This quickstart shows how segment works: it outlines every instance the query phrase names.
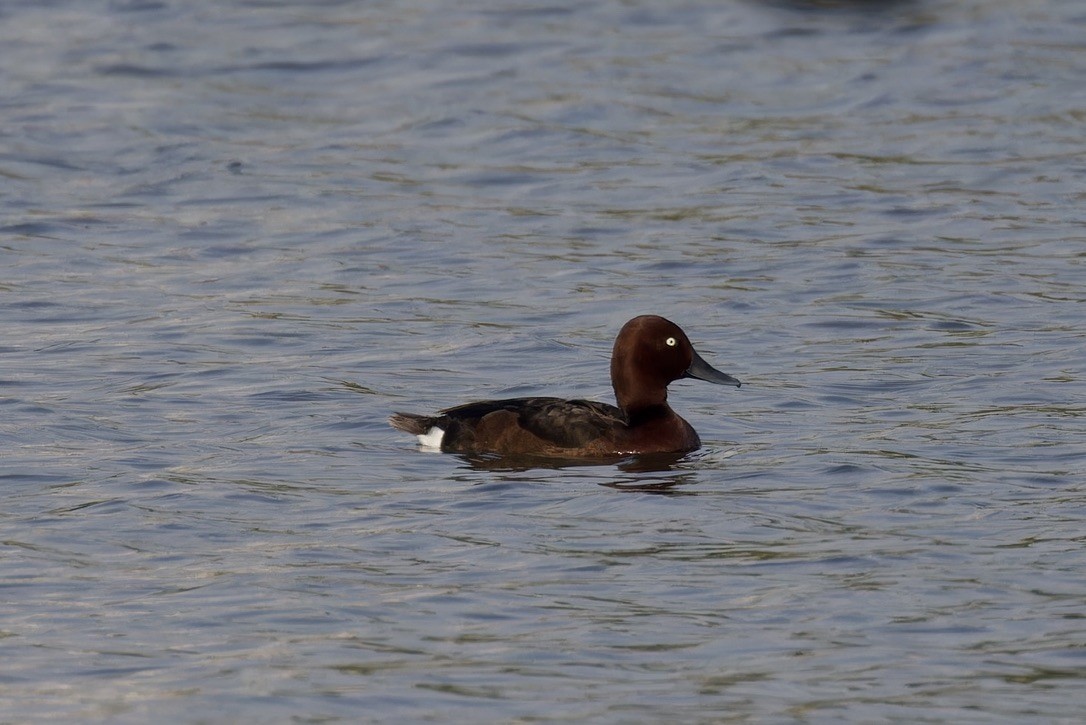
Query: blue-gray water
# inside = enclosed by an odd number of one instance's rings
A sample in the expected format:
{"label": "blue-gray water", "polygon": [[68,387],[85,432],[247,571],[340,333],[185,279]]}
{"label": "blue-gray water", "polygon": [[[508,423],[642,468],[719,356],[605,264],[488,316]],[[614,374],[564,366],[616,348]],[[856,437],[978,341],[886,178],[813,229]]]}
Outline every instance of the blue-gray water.
{"label": "blue-gray water", "polygon": [[[287,2],[23,2],[0,9],[0,721],[371,722],[1076,722],[1086,705],[1086,10],[1079,0],[923,0],[891,2]],[[425,412],[476,398],[544,394],[610,399],[606,358],[621,323],[649,311],[681,323],[707,361],[745,381],[739,390],[680,381],[670,401],[700,431],[705,447],[665,471],[628,465],[522,470],[476,468],[456,456],[427,454],[384,422],[392,409]]]}

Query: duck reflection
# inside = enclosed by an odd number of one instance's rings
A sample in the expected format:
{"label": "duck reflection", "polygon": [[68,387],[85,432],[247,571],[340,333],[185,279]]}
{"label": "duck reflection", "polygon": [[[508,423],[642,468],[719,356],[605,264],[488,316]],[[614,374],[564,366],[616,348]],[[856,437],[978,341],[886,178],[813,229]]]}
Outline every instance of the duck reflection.
{"label": "duck reflection", "polygon": [[[582,471],[587,474],[599,472],[604,475],[596,476],[598,485],[618,490],[658,493],[680,493],[677,489],[697,483],[700,478],[689,466],[695,459],[689,454],[671,452],[594,458],[561,458],[521,455],[467,454],[457,454],[468,469],[500,473],[524,473],[534,471]],[[628,476],[615,477],[607,475],[603,470],[607,465]],[[681,493],[692,494],[692,490]]]}

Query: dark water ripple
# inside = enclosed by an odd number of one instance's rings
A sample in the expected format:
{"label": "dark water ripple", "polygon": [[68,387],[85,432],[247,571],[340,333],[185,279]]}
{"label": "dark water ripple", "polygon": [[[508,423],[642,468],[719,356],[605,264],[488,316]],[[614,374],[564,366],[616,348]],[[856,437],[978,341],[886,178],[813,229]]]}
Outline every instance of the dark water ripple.
{"label": "dark water ripple", "polygon": [[[0,10],[0,331],[0,548],[0,699],[10,721],[580,721],[1077,721],[1082,711],[1086,430],[1082,120],[1086,14],[1071,0],[738,2],[420,5],[409,3],[77,3],[9,3]],[[548,394],[608,398],[607,359],[614,333],[629,316],[653,310],[681,322],[706,358],[745,381],[738,392],[679,382],[671,399],[703,436],[704,449],[676,461],[530,468],[424,453],[384,423],[391,409],[428,410],[480,396]]]}

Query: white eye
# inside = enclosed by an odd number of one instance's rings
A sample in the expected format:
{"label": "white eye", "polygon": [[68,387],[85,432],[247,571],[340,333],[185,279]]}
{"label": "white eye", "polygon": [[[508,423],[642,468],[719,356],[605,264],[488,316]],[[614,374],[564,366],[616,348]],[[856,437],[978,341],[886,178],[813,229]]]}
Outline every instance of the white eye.
{"label": "white eye", "polygon": [[665,344],[670,347],[674,347],[677,345],[677,341],[675,337],[670,337],[665,340]]}

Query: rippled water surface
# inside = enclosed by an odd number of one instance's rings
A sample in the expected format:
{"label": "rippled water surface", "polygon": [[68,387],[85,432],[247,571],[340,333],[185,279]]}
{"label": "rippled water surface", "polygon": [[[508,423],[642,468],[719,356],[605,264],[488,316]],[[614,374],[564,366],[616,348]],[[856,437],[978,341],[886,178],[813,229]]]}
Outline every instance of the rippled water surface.
{"label": "rippled water surface", "polygon": [[[3,721],[772,722],[1074,722],[1086,706],[1086,145],[1086,10],[1078,0],[946,0],[823,2],[156,2],[54,0],[0,6],[0,533],[0,699]],[[476,398],[544,394],[610,399],[607,355],[622,322],[649,311],[681,323],[707,361],[745,381],[739,391],[684,380],[671,387],[671,402],[700,431],[704,448],[672,464],[518,469],[425,452],[384,422],[392,409],[426,412]]]}

